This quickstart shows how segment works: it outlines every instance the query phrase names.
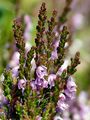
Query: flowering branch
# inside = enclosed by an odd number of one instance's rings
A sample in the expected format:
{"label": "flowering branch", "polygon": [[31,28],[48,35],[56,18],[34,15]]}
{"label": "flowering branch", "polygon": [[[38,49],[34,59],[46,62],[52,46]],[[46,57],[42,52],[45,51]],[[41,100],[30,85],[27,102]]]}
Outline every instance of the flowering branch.
{"label": "flowering branch", "polygon": [[[69,65],[66,69],[62,70],[60,74],[59,69],[61,69],[64,62],[65,52],[65,45],[67,42],[69,33],[66,26],[64,26],[61,32],[57,35],[55,34],[59,31],[56,30],[56,26],[58,26],[58,22],[56,22],[56,11],[53,11],[53,13],[51,18],[48,22],[46,15],[46,9],[45,4],[44,2],[41,6],[38,17],[39,18],[37,28],[36,26],[37,31],[35,40],[36,46],[31,47],[31,48],[26,55],[25,50],[25,44],[23,36],[23,32],[22,19],[16,19],[14,22],[14,27],[13,25],[14,33],[14,37],[16,42],[16,46],[20,54],[19,63],[19,72],[18,76],[12,77],[14,76],[10,72],[6,71],[4,75],[5,76],[5,80],[3,85],[4,87],[4,94],[9,103],[6,104],[7,108],[6,115],[7,119],[34,120],[48,120],[46,119],[52,120],[57,113],[62,113],[69,105],[69,101],[68,103],[67,99],[70,101],[74,99],[76,91],[76,85],[71,75],[72,75],[76,72],[76,68],[79,63],[80,65],[79,55],[80,57],[79,52],[76,53],[75,58],[71,58],[71,65]],[[35,64],[35,68],[36,69],[32,70],[33,64],[32,66],[34,60]],[[48,25],[48,30],[46,30],[46,25]]]}

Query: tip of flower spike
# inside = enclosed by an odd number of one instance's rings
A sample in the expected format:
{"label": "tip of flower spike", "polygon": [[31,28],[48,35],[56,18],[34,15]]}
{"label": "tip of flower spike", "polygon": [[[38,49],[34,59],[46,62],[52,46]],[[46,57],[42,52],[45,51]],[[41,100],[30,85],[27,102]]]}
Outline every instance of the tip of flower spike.
{"label": "tip of flower spike", "polygon": [[80,51],[76,52],[76,55],[80,57],[80,52],[78,52]]}
{"label": "tip of flower spike", "polygon": [[22,17],[20,17],[16,18],[14,21],[13,20],[14,24],[18,24],[19,27],[20,24],[22,19],[20,18]]}
{"label": "tip of flower spike", "polygon": [[45,8],[46,4],[44,1],[41,6],[41,10],[42,12],[46,11],[46,6]]}
{"label": "tip of flower spike", "polygon": [[[76,52],[75,59],[76,57],[79,61],[80,57],[80,52]],[[80,60],[79,63],[80,65]]]}
{"label": "tip of flower spike", "polygon": [[45,6],[47,4],[44,2],[43,1],[42,6]]}
{"label": "tip of flower spike", "polygon": [[53,16],[56,16],[57,15],[57,11],[55,10],[53,10]]}

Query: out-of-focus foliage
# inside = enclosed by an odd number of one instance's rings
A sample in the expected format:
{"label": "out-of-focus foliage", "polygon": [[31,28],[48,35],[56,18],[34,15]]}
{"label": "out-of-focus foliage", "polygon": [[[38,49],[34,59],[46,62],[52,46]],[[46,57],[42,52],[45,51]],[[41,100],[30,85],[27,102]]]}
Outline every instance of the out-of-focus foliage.
{"label": "out-of-focus foliage", "polygon": [[14,17],[14,11],[12,10],[13,8],[12,4],[10,2],[6,1],[2,1],[4,0],[0,1],[0,75],[1,73],[2,72],[4,67],[6,66],[8,58],[8,54],[9,54],[7,50],[8,50],[9,46],[9,42],[10,44],[13,38],[12,37],[12,21]]}

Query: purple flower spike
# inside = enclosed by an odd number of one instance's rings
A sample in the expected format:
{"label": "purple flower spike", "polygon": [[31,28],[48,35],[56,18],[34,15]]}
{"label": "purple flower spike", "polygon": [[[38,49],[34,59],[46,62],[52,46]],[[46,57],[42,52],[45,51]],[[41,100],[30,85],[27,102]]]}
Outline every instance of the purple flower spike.
{"label": "purple flower spike", "polygon": [[56,79],[56,75],[54,74],[50,74],[48,78],[48,83],[50,86],[51,89],[55,84],[54,81]]}
{"label": "purple flower spike", "polygon": [[43,76],[47,76],[47,68],[46,67],[42,65],[42,66],[37,67],[36,72],[37,77],[42,79],[43,78],[45,77]]}
{"label": "purple flower spike", "polygon": [[22,92],[24,92],[26,84],[26,80],[24,79],[22,79],[18,81],[18,89],[22,89]]}

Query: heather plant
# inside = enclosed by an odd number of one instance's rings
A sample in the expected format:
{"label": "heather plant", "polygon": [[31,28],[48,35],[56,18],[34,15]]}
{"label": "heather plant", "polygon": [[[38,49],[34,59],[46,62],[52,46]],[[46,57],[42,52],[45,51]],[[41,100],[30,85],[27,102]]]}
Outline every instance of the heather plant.
{"label": "heather plant", "polygon": [[58,13],[54,10],[50,19],[50,20],[47,19],[45,3],[42,3],[41,7],[39,11],[38,19],[38,24],[36,27],[37,32],[36,35],[35,41],[36,45],[31,47],[31,48],[26,54],[25,47],[25,41],[23,36],[24,34],[24,27],[22,22],[22,18],[17,18],[14,22],[13,29],[15,42],[17,49],[17,51],[19,54],[18,69],[17,74],[13,74],[12,69],[5,70],[3,74],[4,74],[3,88],[4,92],[4,102],[3,100],[4,109],[5,113],[2,119],[21,120],[50,120],[57,119],[54,117],[58,114],[62,115],[62,112],[69,107],[69,102],[73,100],[75,97],[76,91],[76,87],[77,87],[72,76],[76,71],[76,69],[77,65],[81,63],[80,62],[79,58],[80,56],[79,52],[76,53],[74,58],[71,58],[71,62],[70,65],[68,65],[66,69],[62,70],[62,66],[64,63],[66,49],[65,44],[69,41],[70,35],[66,26],[64,26],[64,22],[66,21],[66,14],[68,11],[71,0],[67,0],[67,5],[61,17],[59,23],[56,18],[57,14]]}

